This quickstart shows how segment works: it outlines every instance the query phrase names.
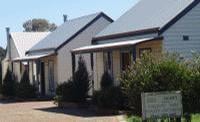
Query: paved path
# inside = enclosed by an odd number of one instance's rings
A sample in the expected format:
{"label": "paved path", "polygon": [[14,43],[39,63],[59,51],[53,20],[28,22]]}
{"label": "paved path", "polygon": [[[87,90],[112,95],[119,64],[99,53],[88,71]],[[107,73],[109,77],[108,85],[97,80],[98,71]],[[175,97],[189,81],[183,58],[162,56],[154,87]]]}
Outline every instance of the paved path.
{"label": "paved path", "polygon": [[93,113],[82,109],[60,109],[55,106],[52,101],[48,102],[34,102],[14,103],[1,103],[0,101],[0,122],[119,122],[119,116],[97,116]]}

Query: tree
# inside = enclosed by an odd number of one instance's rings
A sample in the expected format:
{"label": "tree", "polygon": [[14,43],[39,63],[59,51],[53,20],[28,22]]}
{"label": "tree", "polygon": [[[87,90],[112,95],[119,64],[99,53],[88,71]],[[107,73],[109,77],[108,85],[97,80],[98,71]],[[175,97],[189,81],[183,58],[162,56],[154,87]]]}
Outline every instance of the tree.
{"label": "tree", "polygon": [[73,77],[68,80],[68,82],[64,82],[63,84],[58,85],[57,89],[56,90],[56,99],[55,97],[56,102],[75,102],[80,103],[85,102],[87,97],[88,97],[88,93],[90,89],[90,81],[89,74],[87,70],[85,62],[82,57],[79,57],[78,66],[78,68]]}
{"label": "tree", "polygon": [[[0,49],[0,63],[2,62],[2,61],[5,57],[6,52],[1,46]],[[1,89],[2,83],[2,64],[0,64],[0,84],[0,89]],[[1,90],[0,91],[1,93]]]}
{"label": "tree", "polygon": [[23,27],[25,32],[42,32],[49,31],[53,31],[57,28],[56,24],[52,23],[51,24],[48,20],[44,19],[31,19],[33,20],[29,20],[23,23]]}
{"label": "tree", "polygon": [[3,95],[9,97],[14,97],[16,92],[16,83],[15,78],[11,71],[10,72],[9,67],[6,74],[6,75],[3,81],[2,92]]}
{"label": "tree", "polygon": [[20,81],[20,83],[18,83],[17,88],[17,92],[16,90],[17,96],[18,97],[24,99],[35,98],[36,96],[36,87],[30,83],[29,76],[27,71],[25,71]]}
{"label": "tree", "polygon": [[90,82],[89,73],[88,73],[86,65],[84,60],[82,56],[80,56],[79,59],[78,64],[78,68],[74,75],[73,79],[74,81],[74,87],[76,88],[74,88],[76,92],[75,91],[76,95],[75,95],[77,98],[77,102],[84,102],[88,96],[88,93],[90,89]]}
{"label": "tree", "polygon": [[6,54],[5,48],[4,50],[1,46],[0,48],[0,60],[4,59],[4,58]]}
{"label": "tree", "polygon": [[108,71],[105,71],[103,75],[102,74],[101,85],[101,89],[104,89],[109,88],[113,86],[113,81],[114,83],[113,79]]}

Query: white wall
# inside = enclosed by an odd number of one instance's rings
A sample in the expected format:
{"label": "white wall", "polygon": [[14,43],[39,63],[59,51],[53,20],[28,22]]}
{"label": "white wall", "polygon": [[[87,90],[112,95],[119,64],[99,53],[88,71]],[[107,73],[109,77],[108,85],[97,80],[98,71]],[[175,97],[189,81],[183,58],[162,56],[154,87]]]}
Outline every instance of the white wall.
{"label": "white wall", "polygon": [[[92,37],[105,28],[105,27],[111,23],[104,18],[102,17],[99,19],[89,27],[83,32],[76,37],[76,38],[72,40],[62,48],[58,51],[57,60],[57,64],[58,64],[57,68],[58,74],[58,83],[61,83],[68,80],[72,75],[72,65],[71,52],[70,52],[72,49],[84,46],[92,45],[91,44]],[[90,55],[88,54],[84,55],[83,55],[87,65],[88,70],[91,70]],[[75,59],[78,60],[78,58]]]}
{"label": "white wall", "polygon": [[[11,63],[12,62],[8,60],[9,56],[8,58],[8,52],[6,52],[6,57],[2,63],[2,78],[3,80],[7,72],[7,68],[9,67],[11,71],[12,66]],[[15,58],[19,57],[19,54],[14,42],[12,38],[10,40],[11,56],[11,60]],[[13,70],[14,74],[17,78],[17,79],[19,82],[21,78],[20,69],[20,64],[18,63],[13,63]]]}
{"label": "white wall", "polygon": [[[163,46],[165,51],[168,52],[174,52],[182,54],[180,55],[186,58],[191,58],[192,56],[192,52],[199,52],[200,54],[200,3],[182,18],[162,34],[164,37]],[[189,41],[183,41],[183,35],[188,35],[190,39]]]}

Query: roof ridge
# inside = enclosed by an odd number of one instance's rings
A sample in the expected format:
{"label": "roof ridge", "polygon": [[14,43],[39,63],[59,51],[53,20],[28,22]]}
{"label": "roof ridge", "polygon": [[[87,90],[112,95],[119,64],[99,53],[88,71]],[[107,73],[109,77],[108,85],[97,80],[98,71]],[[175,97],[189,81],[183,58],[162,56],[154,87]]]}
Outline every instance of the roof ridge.
{"label": "roof ridge", "polygon": [[78,17],[73,18],[66,21],[66,22],[71,21],[77,20],[82,18],[94,15],[98,16],[100,14],[104,12],[101,11],[99,12],[97,12],[85,15]]}
{"label": "roof ridge", "polygon": [[14,33],[18,34],[16,33],[25,34],[39,34],[48,33],[52,33],[49,31],[47,32],[10,32],[10,34],[16,34]]}

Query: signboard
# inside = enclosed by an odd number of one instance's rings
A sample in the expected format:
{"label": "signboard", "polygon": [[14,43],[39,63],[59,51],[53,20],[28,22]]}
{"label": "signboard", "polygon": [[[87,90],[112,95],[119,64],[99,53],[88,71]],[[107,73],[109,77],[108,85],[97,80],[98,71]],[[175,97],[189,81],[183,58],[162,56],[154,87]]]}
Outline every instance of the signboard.
{"label": "signboard", "polygon": [[181,117],[183,112],[182,103],[182,96],[180,91],[175,91],[177,92],[167,92],[149,93],[142,93],[141,98],[142,96],[142,114],[143,120],[149,119],[151,118],[155,119],[159,118],[172,117]]}

